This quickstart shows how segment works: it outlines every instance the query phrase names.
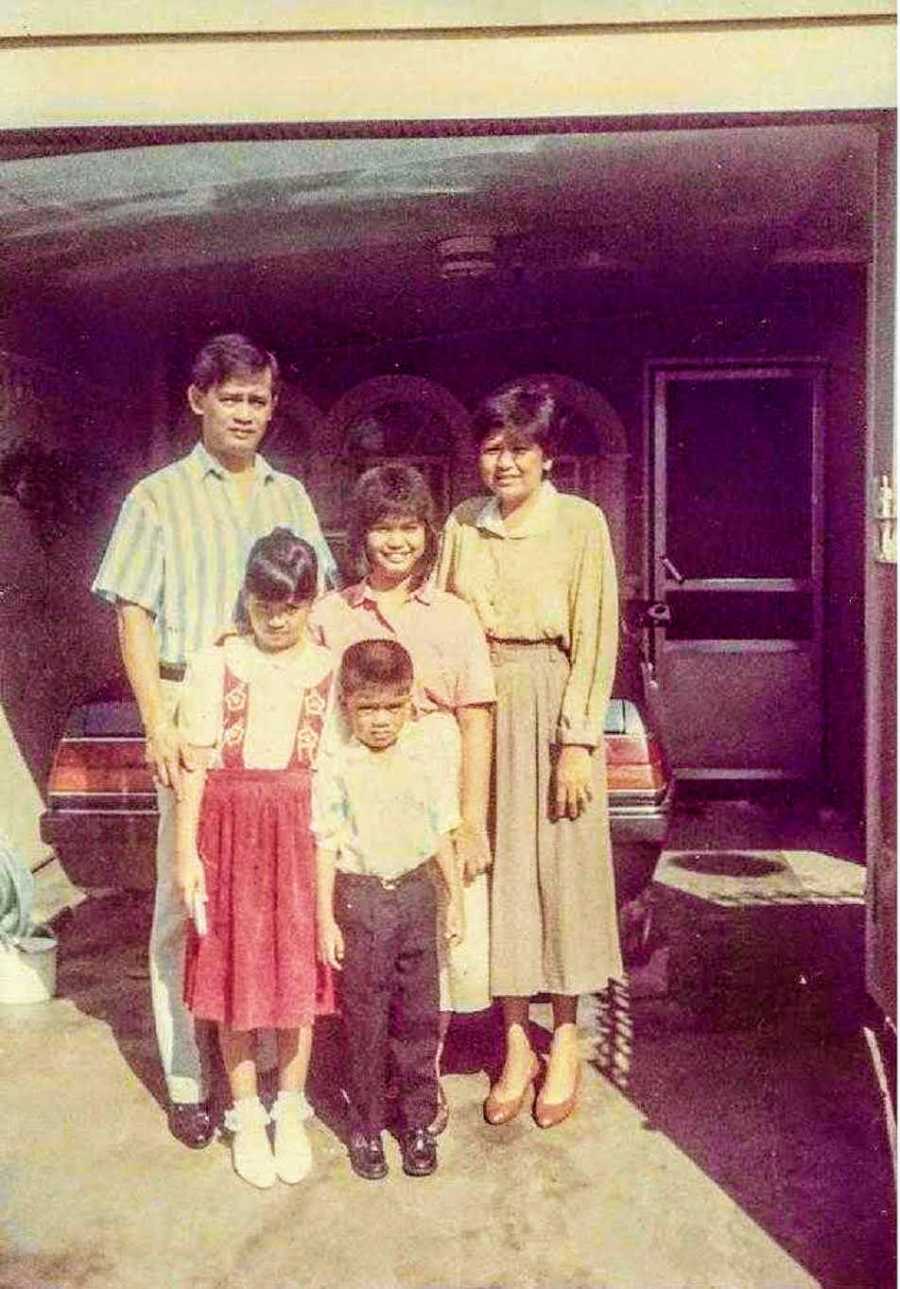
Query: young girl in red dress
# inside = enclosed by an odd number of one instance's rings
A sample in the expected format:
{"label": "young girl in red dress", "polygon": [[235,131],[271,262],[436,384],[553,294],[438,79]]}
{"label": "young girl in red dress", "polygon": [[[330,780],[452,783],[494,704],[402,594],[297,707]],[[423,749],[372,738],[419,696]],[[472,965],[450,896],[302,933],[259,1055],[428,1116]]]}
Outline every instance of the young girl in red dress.
{"label": "young girl in red dress", "polygon": [[[237,612],[237,632],[193,656],[184,681],[178,721],[184,740],[195,749],[196,770],[185,773],[176,815],[178,883],[195,925],[188,937],[184,999],[196,1017],[217,1022],[219,1042],[233,1100],[224,1122],[232,1134],[233,1164],[239,1175],[257,1187],[302,1180],[312,1163],[303,1121],[308,1112],[303,1094],[315,1015],[334,1010],[330,977],[316,960],[314,847],[309,825],[311,776],[331,699],[332,655],[307,636],[307,620],[316,588],[316,556],[310,545],[283,527],[258,540],[250,552]],[[271,1117],[275,1122],[274,1155],[266,1128],[270,1117],[258,1097],[255,1043],[257,1029],[275,1029],[278,1047],[278,1094]]]}

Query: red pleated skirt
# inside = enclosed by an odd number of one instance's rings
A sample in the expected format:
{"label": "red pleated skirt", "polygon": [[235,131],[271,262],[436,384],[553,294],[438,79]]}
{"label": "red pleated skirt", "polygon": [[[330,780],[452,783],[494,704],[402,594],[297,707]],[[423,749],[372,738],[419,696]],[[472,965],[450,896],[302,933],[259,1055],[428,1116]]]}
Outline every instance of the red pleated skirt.
{"label": "red pleated skirt", "polygon": [[310,1024],[316,1015],[334,1011],[333,986],[329,970],[317,962],[315,924],[315,853],[310,827],[310,772],[306,767],[287,770],[220,769],[208,772],[198,831],[198,848],[205,869],[208,933],[201,938],[190,925],[186,948],[185,1002],[197,1018],[223,1022],[237,1030],[298,1027]]}

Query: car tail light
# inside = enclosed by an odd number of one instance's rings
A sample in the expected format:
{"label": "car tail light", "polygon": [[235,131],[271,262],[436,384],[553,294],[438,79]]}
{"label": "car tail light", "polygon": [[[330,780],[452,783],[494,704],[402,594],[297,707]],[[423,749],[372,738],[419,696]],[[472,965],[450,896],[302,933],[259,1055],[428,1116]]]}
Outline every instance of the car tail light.
{"label": "car tail light", "polygon": [[68,738],[60,744],[52,766],[48,786],[51,795],[68,793],[81,794],[99,793],[108,794],[153,794],[154,788],[152,774],[144,762],[144,742],[140,739],[127,739],[111,740]]}
{"label": "car tail light", "polygon": [[665,790],[668,780],[667,770],[658,741],[652,733],[643,732],[639,734],[607,734],[605,738],[607,765],[608,792],[646,792],[658,795]]}

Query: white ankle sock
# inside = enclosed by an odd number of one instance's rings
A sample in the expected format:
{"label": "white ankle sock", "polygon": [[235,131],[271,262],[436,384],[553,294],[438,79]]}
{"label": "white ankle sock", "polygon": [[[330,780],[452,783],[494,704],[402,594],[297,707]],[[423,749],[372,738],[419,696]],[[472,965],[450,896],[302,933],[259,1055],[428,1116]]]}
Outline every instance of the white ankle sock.
{"label": "white ankle sock", "polygon": [[296,1184],[309,1174],[312,1166],[312,1152],[304,1125],[304,1114],[305,1098],[302,1092],[279,1092],[271,1114],[275,1124],[274,1162],[279,1178],[289,1184]]}
{"label": "white ankle sock", "polygon": [[257,1096],[238,1099],[225,1115],[225,1126],[233,1134],[231,1143],[233,1164],[236,1172],[245,1180],[256,1187],[265,1189],[274,1185],[277,1177],[274,1158],[266,1129],[270,1117]]}

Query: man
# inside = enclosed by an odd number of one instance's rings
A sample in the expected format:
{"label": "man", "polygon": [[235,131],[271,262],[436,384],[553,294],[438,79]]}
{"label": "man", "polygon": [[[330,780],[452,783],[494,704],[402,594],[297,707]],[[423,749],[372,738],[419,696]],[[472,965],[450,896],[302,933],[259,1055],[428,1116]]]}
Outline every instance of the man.
{"label": "man", "polygon": [[182,771],[191,767],[177,727],[178,693],[188,655],[213,641],[230,626],[249,548],[256,539],[283,525],[311,543],[318,555],[320,584],[334,581],[335,565],[304,487],[298,480],[274,471],[257,451],[277,404],[279,372],[276,358],[241,335],[216,336],[196,355],[187,400],[200,423],[200,441],[187,456],[140,481],[126,498],[92,589],[116,607],[121,654],[146,734],[146,758],[156,777],[159,808],[156,895],[150,945],[150,982],[156,1034],[170,1102],[167,1121],[174,1136],[193,1149],[207,1145],[214,1133],[207,1101],[205,1046],[198,1045],[193,1020],[182,1001],[186,917],[174,881],[174,802],[180,793]]}

